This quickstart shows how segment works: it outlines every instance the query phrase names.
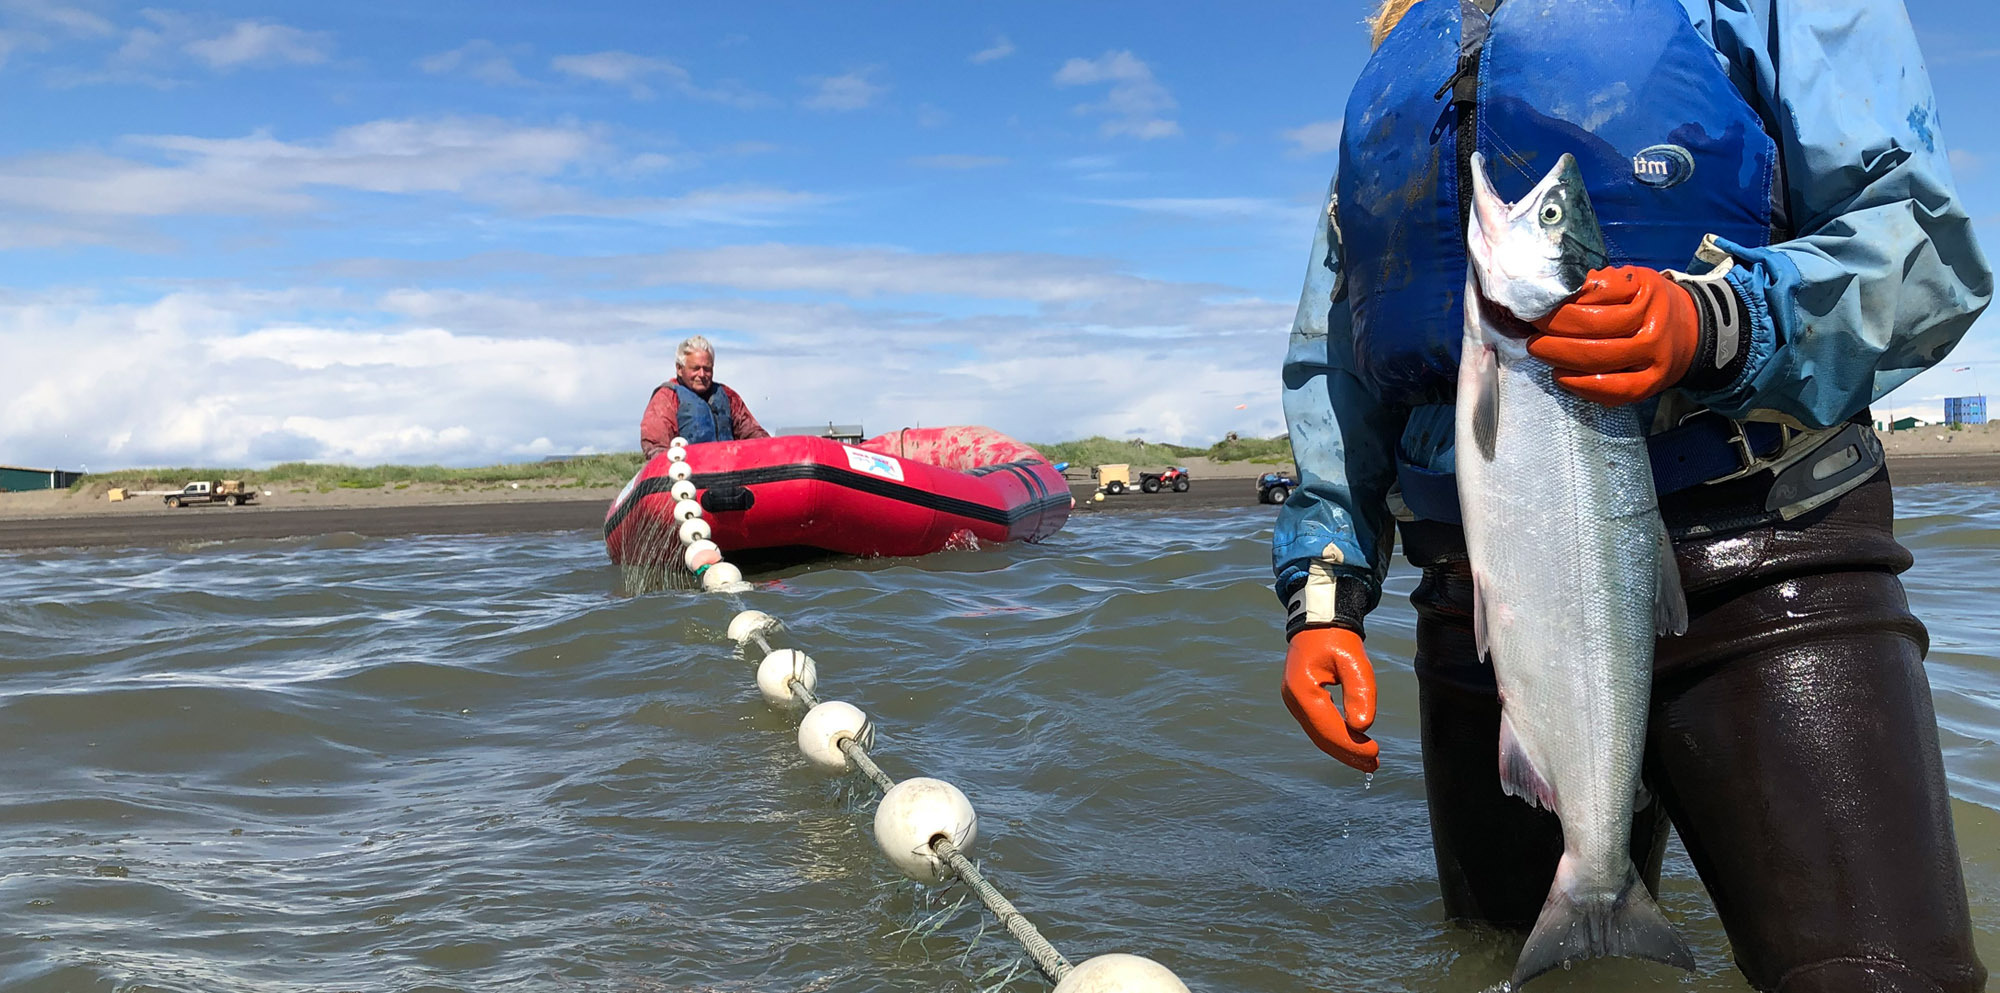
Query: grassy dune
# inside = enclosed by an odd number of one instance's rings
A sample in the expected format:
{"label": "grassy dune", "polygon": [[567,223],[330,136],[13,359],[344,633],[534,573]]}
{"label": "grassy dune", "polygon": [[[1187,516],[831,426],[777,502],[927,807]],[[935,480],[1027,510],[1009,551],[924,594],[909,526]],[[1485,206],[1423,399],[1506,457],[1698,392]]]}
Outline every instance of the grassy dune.
{"label": "grassy dune", "polygon": [[1034,445],[1053,460],[1083,466],[1122,463],[1144,466],[1168,465],[1189,457],[1204,457],[1217,461],[1241,461],[1288,465],[1293,461],[1288,437],[1226,440],[1204,448],[1104,438],[1100,436],[1076,441]]}

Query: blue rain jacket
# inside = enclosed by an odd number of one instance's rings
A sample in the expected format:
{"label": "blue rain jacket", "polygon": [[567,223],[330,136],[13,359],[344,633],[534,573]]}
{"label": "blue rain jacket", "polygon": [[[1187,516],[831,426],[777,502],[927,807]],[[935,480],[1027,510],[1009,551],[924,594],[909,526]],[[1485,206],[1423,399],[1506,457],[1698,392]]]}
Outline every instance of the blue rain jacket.
{"label": "blue rain jacket", "polygon": [[[1944,356],[1966,331],[1991,296],[1991,274],[1953,191],[1933,96],[1906,13],[1897,1],[1857,0],[1836,4],[1765,0],[1636,0],[1635,7],[1681,8],[1741,101],[1756,113],[1779,155],[1770,214],[1790,237],[1767,244],[1751,237],[1721,242],[1737,263],[1727,276],[1749,310],[1748,361],[1737,381],[1691,399],[1732,418],[1764,410],[1815,428],[1840,423]],[[1374,603],[1394,539],[1388,495],[1396,479],[1396,455],[1437,473],[1452,471],[1452,410],[1439,388],[1455,371],[1455,343],[1430,331],[1398,337],[1395,321],[1364,321],[1370,332],[1358,335],[1346,256],[1334,205],[1337,177],[1320,220],[1283,373],[1286,411],[1302,484],[1279,514],[1273,549],[1280,597],[1303,582],[1309,569],[1366,580]],[[1462,245],[1438,244],[1440,225],[1412,225],[1408,243],[1369,244],[1354,264],[1382,267],[1384,253],[1406,252],[1411,260],[1455,254],[1461,261],[1438,285],[1463,286]],[[1457,0],[1423,0],[1395,30],[1457,31]],[[1612,98],[1625,81],[1610,80],[1599,94],[1579,93],[1580,104]],[[1570,35],[1565,44],[1616,43],[1615,37]],[[1366,136],[1375,122],[1349,119],[1348,136]],[[1442,302],[1456,328],[1456,295]],[[1349,105],[1350,119],[1368,106],[1359,97]]]}

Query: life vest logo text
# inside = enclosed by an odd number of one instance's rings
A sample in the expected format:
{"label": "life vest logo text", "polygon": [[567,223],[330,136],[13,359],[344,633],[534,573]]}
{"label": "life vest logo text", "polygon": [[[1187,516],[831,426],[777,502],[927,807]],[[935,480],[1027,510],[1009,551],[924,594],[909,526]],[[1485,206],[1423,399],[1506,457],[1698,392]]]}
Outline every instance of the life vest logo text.
{"label": "life vest logo text", "polygon": [[1691,153],[1681,146],[1672,144],[1659,144],[1643,149],[1632,157],[1633,175],[1640,183],[1657,188],[1665,188],[1677,185],[1693,177],[1694,163]]}

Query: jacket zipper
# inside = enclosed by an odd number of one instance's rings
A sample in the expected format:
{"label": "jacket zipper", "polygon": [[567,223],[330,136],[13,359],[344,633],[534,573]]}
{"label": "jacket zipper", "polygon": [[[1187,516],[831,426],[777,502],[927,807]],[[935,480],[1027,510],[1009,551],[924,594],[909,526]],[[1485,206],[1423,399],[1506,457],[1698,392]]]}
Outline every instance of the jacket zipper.
{"label": "jacket zipper", "polygon": [[1463,0],[1464,16],[1472,16],[1476,12],[1488,19],[1475,48],[1460,53],[1452,74],[1434,94],[1434,99],[1441,99],[1449,92],[1456,122],[1456,146],[1454,150],[1457,164],[1458,186],[1458,234],[1462,239],[1469,223],[1472,203],[1471,158],[1477,147],[1476,137],[1478,118],[1477,96],[1484,49],[1491,33],[1490,19],[1502,0]]}
{"label": "jacket zipper", "polygon": [[1455,115],[1456,145],[1454,150],[1457,166],[1458,234],[1462,239],[1470,219],[1473,187],[1470,175],[1472,154],[1476,151],[1477,97],[1480,64],[1483,53],[1482,47],[1461,55],[1453,74],[1435,94],[1440,100],[1449,91]]}

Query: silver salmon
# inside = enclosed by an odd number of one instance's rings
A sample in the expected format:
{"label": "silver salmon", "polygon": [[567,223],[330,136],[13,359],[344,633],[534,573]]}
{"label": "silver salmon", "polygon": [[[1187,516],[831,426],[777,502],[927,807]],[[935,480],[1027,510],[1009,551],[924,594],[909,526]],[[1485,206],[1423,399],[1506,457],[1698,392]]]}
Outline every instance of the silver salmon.
{"label": "silver salmon", "polygon": [[1550,892],[1516,964],[1513,987],[1571,961],[1602,956],[1638,957],[1693,969],[1692,954],[1660,913],[1628,854],[1630,826],[1640,781],[1656,635],[1686,631],[1685,600],[1655,494],[1643,428],[1635,408],[1602,406],[1560,390],[1549,367],[1526,353],[1527,322],[1544,317],[1579,291],[1588,270],[1606,265],[1605,244],[1575,161],[1567,154],[1520,202],[1505,204],[1487,179],[1483,156],[1473,155],[1463,349],[1456,395],[1456,472],[1474,587],[1473,627],[1478,650],[1494,667],[1502,709],[1498,762],[1503,789],[1559,816],[1565,845]]}

